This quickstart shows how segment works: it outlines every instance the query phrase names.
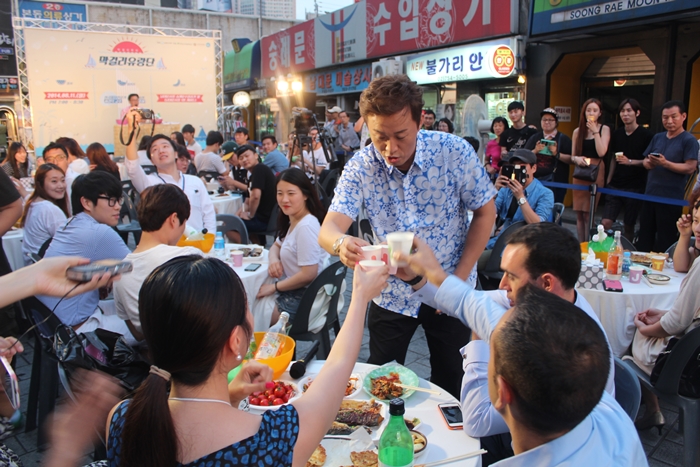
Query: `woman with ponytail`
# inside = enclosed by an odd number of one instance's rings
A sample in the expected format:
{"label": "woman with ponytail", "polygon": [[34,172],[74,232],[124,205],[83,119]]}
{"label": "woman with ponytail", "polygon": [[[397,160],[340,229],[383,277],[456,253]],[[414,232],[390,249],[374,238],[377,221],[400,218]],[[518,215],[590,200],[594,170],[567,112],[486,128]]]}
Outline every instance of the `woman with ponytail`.
{"label": "woman with ponytail", "polygon": [[240,363],[247,350],[252,334],[252,321],[242,283],[231,267],[217,259],[184,255],[158,267],[144,282],[139,295],[139,310],[143,332],[153,361],[151,373],[131,399],[122,402],[113,409],[108,424],[108,460],[111,467],[145,465],[152,467],[223,465],[304,466],[333,421],[343,397],[347,381],[358,355],[361,343],[367,304],[386,284],[388,267],[366,272],[357,267],[354,275],[353,296],[346,319],[325,365],[307,392],[296,401],[261,416],[238,410],[238,403],[251,392],[263,390],[272,373],[267,366],[254,362],[246,364],[233,382],[227,386],[227,373]]}

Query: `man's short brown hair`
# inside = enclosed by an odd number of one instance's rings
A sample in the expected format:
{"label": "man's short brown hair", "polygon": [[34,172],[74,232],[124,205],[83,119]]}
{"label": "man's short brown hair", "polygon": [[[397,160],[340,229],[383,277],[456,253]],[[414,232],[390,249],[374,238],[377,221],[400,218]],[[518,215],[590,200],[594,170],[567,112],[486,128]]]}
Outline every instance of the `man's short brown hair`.
{"label": "man's short brown hair", "polygon": [[412,119],[419,125],[421,121],[422,110],[424,103],[422,97],[422,89],[405,75],[389,75],[384,77],[373,80],[365,91],[362,92],[360,99],[360,113],[366,120],[368,116],[372,115],[389,116],[397,113],[409,106]]}

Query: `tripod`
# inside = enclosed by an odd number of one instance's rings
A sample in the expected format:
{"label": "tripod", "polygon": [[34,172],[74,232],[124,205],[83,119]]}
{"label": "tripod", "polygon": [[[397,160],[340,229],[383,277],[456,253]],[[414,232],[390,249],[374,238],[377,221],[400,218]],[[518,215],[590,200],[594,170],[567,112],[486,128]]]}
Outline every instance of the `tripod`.
{"label": "tripod", "polygon": [[[299,150],[300,155],[301,169],[308,172],[307,167],[311,168],[312,178],[312,183],[319,187],[318,176],[316,169],[316,159],[313,148],[314,142],[313,138],[308,135],[308,133],[296,133],[293,139],[292,144],[288,152],[288,157],[290,165],[292,164],[292,160],[297,149]],[[336,159],[334,152],[329,149],[329,145],[325,138],[319,135],[318,142],[320,142],[324,157],[328,165]],[[303,156],[304,148],[307,148],[310,155],[311,163],[307,162]]]}

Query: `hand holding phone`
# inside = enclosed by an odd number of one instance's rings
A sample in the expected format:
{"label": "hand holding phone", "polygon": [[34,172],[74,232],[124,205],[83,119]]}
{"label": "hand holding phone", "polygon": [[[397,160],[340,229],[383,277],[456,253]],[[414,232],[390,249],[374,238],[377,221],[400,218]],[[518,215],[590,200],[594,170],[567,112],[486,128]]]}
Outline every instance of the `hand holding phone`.
{"label": "hand holding phone", "polygon": [[84,265],[69,267],[66,271],[66,278],[79,282],[90,282],[95,275],[100,276],[106,273],[110,274],[112,276],[131,272],[133,268],[132,263],[127,261],[107,260],[102,260]]}

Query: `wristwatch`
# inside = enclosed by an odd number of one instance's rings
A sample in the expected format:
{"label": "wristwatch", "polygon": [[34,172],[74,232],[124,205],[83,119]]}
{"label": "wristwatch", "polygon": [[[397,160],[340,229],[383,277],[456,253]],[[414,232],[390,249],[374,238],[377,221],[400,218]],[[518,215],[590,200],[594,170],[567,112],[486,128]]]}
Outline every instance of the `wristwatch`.
{"label": "wristwatch", "polygon": [[333,253],[333,255],[338,256],[339,254],[339,250],[342,244],[346,237],[350,236],[346,234],[341,236],[334,242],[334,243],[332,247]]}
{"label": "wristwatch", "polygon": [[518,199],[518,206],[521,206],[527,203],[527,201],[526,197],[522,197]]}

